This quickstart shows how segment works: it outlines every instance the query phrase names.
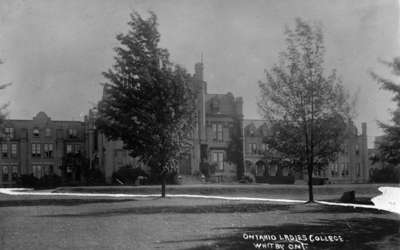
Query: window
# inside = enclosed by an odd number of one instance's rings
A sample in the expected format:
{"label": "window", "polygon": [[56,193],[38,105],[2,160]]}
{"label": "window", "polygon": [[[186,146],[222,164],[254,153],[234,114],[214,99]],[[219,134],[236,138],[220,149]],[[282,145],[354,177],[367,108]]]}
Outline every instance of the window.
{"label": "window", "polygon": [[40,178],[44,176],[44,170],[42,166],[38,165],[34,165],[32,166],[33,174],[36,178]]}
{"label": "window", "polygon": [[338,172],[339,172],[337,163],[336,163],[332,165],[331,168],[331,173],[332,177],[336,177],[338,176]]}
{"label": "window", "polygon": [[12,169],[12,181],[17,181],[18,177],[18,168],[17,166],[13,166]]}
{"label": "window", "polygon": [[11,156],[12,158],[16,158],[17,156],[17,144],[13,143],[12,145],[11,143]]}
{"label": "window", "polygon": [[257,154],[257,144],[255,143],[250,143],[249,146],[250,154]]}
{"label": "window", "polygon": [[222,123],[213,123],[212,126],[214,137],[213,139],[217,141],[223,141],[223,128]]}
{"label": "window", "polygon": [[79,144],[75,144],[74,147],[74,152],[76,153],[80,153],[81,151],[81,145]]}
{"label": "window", "polygon": [[10,127],[6,127],[4,131],[6,136],[7,137],[11,139],[14,138],[14,128]]}
{"label": "window", "polygon": [[45,136],[47,137],[51,137],[51,129],[50,128],[46,128],[45,131]]}
{"label": "window", "polygon": [[53,156],[53,144],[44,144],[44,152],[45,158],[52,158]]}
{"label": "window", "polygon": [[32,146],[32,157],[40,157],[41,155],[41,151],[40,144],[38,143],[33,143]]}
{"label": "window", "polygon": [[9,171],[8,166],[3,166],[2,169],[2,181],[5,182],[9,180]]}
{"label": "window", "polygon": [[224,168],[224,163],[223,165],[224,159],[224,153],[222,152],[213,152],[212,155],[212,161],[217,163],[218,169],[219,170],[223,170]]}
{"label": "window", "polygon": [[2,144],[1,145],[1,152],[2,158],[7,158],[8,156],[8,145],[4,143]]}
{"label": "window", "polygon": [[357,144],[355,147],[355,154],[358,155],[359,155],[359,147]]}
{"label": "window", "polygon": [[67,144],[66,147],[66,151],[67,155],[68,153],[72,153],[72,145],[71,144]]}
{"label": "window", "polygon": [[262,152],[264,152],[268,151],[269,147],[268,149],[268,144],[264,143],[262,143],[261,147],[262,145]]}
{"label": "window", "polygon": [[34,137],[39,137],[40,136],[40,132],[38,128],[34,128],[33,131],[33,133],[32,133]]}
{"label": "window", "polygon": [[75,129],[70,128],[69,130],[68,128],[68,136],[71,138],[76,138],[77,136],[77,130]]}

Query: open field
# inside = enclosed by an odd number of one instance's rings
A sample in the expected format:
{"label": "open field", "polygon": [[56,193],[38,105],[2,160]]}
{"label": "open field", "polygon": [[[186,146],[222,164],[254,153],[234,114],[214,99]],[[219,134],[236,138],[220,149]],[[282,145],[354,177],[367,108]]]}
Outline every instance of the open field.
{"label": "open field", "polygon": [[[307,238],[304,245],[305,249],[396,249],[400,242],[400,219],[398,215],[387,212],[371,209],[332,206],[260,202],[173,198],[162,199],[158,198],[134,199],[43,196],[16,196],[0,195],[0,249],[189,249],[193,250],[206,249],[257,249],[255,244],[260,244],[261,249],[277,249],[262,247],[264,243],[282,244],[285,249],[289,249],[289,243],[293,248],[294,243],[262,239],[256,240],[249,238],[258,235],[281,237],[292,235],[303,235]],[[322,236],[340,237],[344,241],[326,242],[315,241],[315,237],[322,239]]]}

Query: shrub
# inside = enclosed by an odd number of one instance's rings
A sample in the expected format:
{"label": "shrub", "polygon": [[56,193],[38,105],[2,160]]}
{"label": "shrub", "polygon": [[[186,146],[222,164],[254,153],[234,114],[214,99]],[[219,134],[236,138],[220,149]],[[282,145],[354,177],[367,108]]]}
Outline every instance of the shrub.
{"label": "shrub", "polygon": [[91,169],[93,170],[89,170],[86,177],[87,183],[87,185],[100,185],[105,184],[105,177],[103,173],[98,169]]}
{"label": "shrub", "polygon": [[239,181],[241,183],[252,183],[254,182],[254,178],[252,176],[248,175],[244,175]]}
{"label": "shrub", "polygon": [[[177,169],[170,169],[166,174],[166,184],[179,184],[179,178],[178,180],[179,175]],[[160,185],[161,183],[161,178],[160,173],[153,170],[150,175],[151,176],[147,176],[148,178],[146,182],[146,184],[156,185]]]}
{"label": "shrub", "polygon": [[52,188],[60,186],[62,184],[62,180],[61,177],[55,174],[50,174],[52,175],[45,175],[41,178],[39,180],[39,186],[37,187],[44,188]]}
{"label": "shrub", "polygon": [[52,188],[60,186],[62,184],[62,180],[60,176],[54,174],[46,175],[39,179],[31,174],[29,175],[21,175],[17,182],[17,185],[22,187],[29,188]]}
{"label": "shrub", "polygon": [[211,174],[210,171],[210,164],[207,162],[201,162],[200,165],[199,169],[200,169],[201,174],[202,174],[207,178],[209,178]]}
{"label": "shrub", "polygon": [[179,178],[178,171],[174,169],[172,170],[167,173],[166,180],[167,184],[179,184],[179,181],[178,176]]}
{"label": "shrub", "polygon": [[37,187],[39,183],[39,179],[33,176],[33,174],[28,174],[30,175],[25,174],[27,175],[22,175],[18,178],[17,183],[18,186],[26,188],[33,188]]}
{"label": "shrub", "polygon": [[386,166],[381,169],[373,169],[370,178],[371,182],[384,183],[399,183],[400,181],[400,168],[398,167]]}
{"label": "shrub", "polygon": [[146,172],[142,169],[140,167],[134,168],[132,166],[128,165],[126,166],[120,167],[117,171],[113,173],[112,177],[114,185],[115,184],[120,184],[119,181],[127,185],[131,185],[135,184],[136,181],[139,176],[148,176]]}

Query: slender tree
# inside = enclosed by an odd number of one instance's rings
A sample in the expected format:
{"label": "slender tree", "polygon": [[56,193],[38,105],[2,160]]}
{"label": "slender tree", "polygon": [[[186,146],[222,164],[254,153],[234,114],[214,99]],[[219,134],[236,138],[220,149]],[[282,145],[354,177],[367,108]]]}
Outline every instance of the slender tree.
{"label": "slender tree", "polygon": [[114,66],[102,75],[108,80],[104,83],[105,95],[99,106],[99,117],[97,123],[100,130],[110,139],[121,139],[133,157],[138,157],[150,167],[152,173],[160,176],[162,185],[161,192],[165,198],[166,175],[181,154],[189,147],[188,142],[192,128],[192,116],[194,108],[194,96],[189,85],[190,75],[181,67],[170,62],[168,50],[158,47],[160,36],[157,28],[158,24],[156,15],[150,11],[150,18],[144,19],[137,13],[133,13],[128,24],[130,29],[127,33],[116,35],[120,46],[114,49],[116,53]]}
{"label": "slender tree", "polygon": [[336,153],[340,152],[353,110],[353,106],[342,84],[335,71],[326,76],[323,68],[325,49],[323,43],[322,28],[318,25],[311,25],[300,19],[296,19],[296,25],[294,29],[287,28],[285,33],[287,46],[286,50],[280,54],[280,61],[269,70],[266,70],[266,82],[260,82],[261,97],[258,104],[261,111],[270,124],[271,132],[265,141],[271,150],[275,151],[285,162],[291,162],[291,165],[302,172],[304,167],[307,171],[309,192],[309,203],[314,201],[312,177],[314,169],[326,166],[329,161],[335,158]]}
{"label": "slender tree", "polygon": [[[371,76],[380,84],[382,89],[392,92],[394,95],[392,99],[396,104],[397,108],[391,112],[392,117],[390,123],[386,123],[378,121],[378,125],[383,129],[384,133],[382,139],[378,145],[378,154],[375,161],[380,161],[385,163],[390,166],[395,166],[400,164],[400,83],[396,81],[386,77],[381,76],[371,71]],[[397,57],[392,60],[392,62],[382,61],[381,62],[390,68],[392,74],[396,77],[400,77],[400,57]]]}
{"label": "slender tree", "polygon": [[[3,123],[5,120],[8,114],[6,110],[9,104],[10,103],[5,103],[0,106],[0,128],[2,128]],[[3,90],[12,84],[13,83],[8,83],[4,84],[0,84],[0,90]],[[3,62],[4,61],[0,60],[0,64],[3,64]],[[4,131],[1,131],[0,134],[2,136]]]}

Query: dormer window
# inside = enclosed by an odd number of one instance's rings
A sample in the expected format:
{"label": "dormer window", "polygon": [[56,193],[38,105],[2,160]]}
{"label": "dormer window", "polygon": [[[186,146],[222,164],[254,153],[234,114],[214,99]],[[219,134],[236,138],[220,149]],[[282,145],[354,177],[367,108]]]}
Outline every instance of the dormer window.
{"label": "dormer window", "polygon": [[14,138],[14,128],[10,127],[6,127],[4,130],[4,132],[6,136],[6,137],[11,139]]}
{"label": "dormer window", "polygon": [[33,131],[33,136],[35,137],[39,137],[40,136],[40,132],[38,128],[34,128]]}
{"label": "dormer window", "polygon": [[220,106],[219,100],[215,98],[214,98],[211,103],[211,108],[213,112],[219,112]]}

